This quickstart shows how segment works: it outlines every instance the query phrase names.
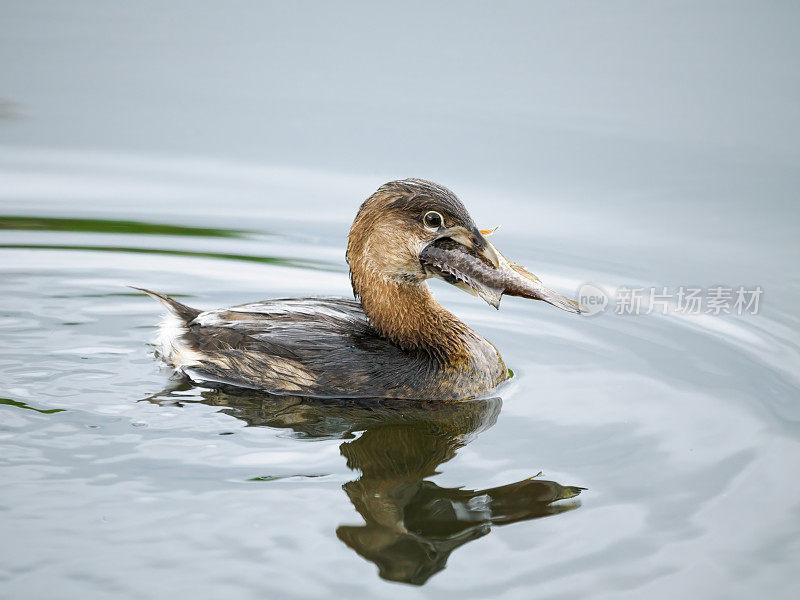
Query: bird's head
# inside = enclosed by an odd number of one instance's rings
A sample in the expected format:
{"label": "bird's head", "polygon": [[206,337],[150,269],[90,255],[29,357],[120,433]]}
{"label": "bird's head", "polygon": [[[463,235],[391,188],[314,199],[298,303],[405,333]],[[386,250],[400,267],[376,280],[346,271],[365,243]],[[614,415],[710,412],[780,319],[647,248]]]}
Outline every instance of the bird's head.
{"label": "bird's head", "polygon": [[536,277],[505,259],[486,238],[492,231],[479,229],[462,203],[448,188],[420,179],[407,179],[384,184],[361,205],[350,231],[347,253],[354,293],[360,297],[379,281],[401,285],[418,285],[432,277],[439,278],[481,298],[497,308],[503,294],[521,296],[545,301],[571,312],[581,312],[580,305],[543,286]]}

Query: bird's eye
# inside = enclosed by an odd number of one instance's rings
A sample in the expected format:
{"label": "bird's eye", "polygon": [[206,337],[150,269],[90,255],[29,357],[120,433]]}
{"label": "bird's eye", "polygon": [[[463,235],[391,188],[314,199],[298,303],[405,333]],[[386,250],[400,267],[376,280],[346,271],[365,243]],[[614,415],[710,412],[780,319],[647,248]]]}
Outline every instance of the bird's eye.
{"label": "bird's eye", "polygon": [[433,211],[429,211],[424,214],[423,219],[423,223],[426,228],[434,231],[440,228],[443,223],[443,219],[440,213]]}

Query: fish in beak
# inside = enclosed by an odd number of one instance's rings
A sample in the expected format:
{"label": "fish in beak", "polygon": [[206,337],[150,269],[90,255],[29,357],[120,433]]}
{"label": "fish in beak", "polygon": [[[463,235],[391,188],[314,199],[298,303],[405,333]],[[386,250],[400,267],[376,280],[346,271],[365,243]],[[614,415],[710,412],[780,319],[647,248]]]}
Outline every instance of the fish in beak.
{"label": "fish in beak", "polygon": [[486,238],[494,232],[496,228],[489,230],[468,229],[460,225],[444,231],[420,252],[420,261],[431,276],[439,278],[479,297],[498,310],[502,295],[518,296],[543,301],[569,312],[580,314],[589,311],[580,304],[544,286],[538,278],[519,265],[507,260]]}

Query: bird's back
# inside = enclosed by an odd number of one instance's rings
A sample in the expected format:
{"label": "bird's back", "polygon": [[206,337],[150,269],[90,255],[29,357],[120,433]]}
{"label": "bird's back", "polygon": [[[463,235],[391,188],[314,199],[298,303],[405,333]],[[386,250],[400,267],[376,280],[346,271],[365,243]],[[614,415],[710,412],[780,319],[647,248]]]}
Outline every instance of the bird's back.
{"label": "bird's back", "polygon": [[189,320],[177,313],[173,305],[161,328],[158,346],[163,359],[198,383],[208,385],[230,385],[281,394],[297,394],[322,397],[430,397],[430,383],[437,379],[439,367],[426,353],[405,351],[377,334],[370,325],[360,304],[354,301],[336,298],[294,298],[269,300],[198,313]]}

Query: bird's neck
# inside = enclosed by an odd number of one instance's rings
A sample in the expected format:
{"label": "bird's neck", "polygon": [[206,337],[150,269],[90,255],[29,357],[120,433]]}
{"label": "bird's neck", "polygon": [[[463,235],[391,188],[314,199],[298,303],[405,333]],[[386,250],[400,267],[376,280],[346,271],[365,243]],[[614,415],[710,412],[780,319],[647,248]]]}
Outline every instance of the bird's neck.
{"label": "bird's neck", "polygon": [[371,325],[378,333],[408,351],[423,351],[445,364],[453,366],[466,364],[470,359],[469,345],[478,337],[468,326],[440,305],[434,298],[426,282],[398,282],[384,279],[374,280],[363,286],[354,278],[354,290],[360,300]]}

